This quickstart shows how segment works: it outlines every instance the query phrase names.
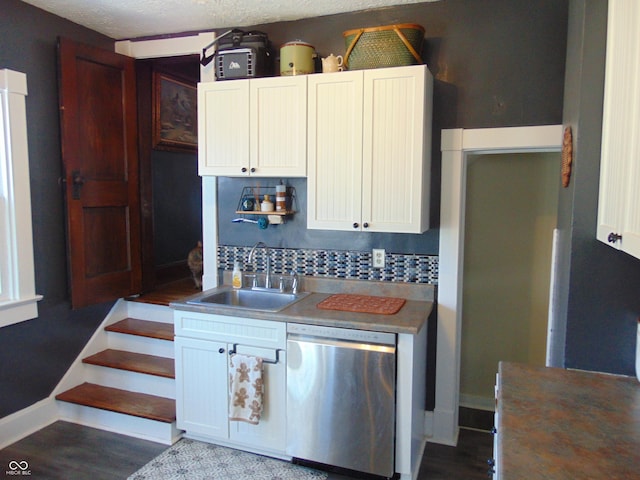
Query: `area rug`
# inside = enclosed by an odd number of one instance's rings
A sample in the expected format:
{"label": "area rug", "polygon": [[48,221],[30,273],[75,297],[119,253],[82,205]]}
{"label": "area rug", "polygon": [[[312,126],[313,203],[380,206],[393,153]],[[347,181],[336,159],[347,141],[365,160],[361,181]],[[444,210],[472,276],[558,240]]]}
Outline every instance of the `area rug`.
{"label": "area rug", "polygon": [[322,480],[328,477],[327,473],[296,465],[287,462],[216,445],[196,441],[188,439],[182,439],[130,476],[127,480],[177,480],[181,479],[196,480],[228,480],[232,479],[245,480]]}

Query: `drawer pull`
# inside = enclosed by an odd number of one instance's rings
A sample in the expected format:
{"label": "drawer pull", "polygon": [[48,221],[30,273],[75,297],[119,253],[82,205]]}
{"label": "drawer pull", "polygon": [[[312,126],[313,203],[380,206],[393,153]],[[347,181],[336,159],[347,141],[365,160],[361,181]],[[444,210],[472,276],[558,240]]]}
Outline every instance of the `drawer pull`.
{"label": "drawer pull", "polygon": [[622,240],[622,235],[612,232],[608,235],[608,237],[607,239],[609,243],[616,243],[617,241]]}

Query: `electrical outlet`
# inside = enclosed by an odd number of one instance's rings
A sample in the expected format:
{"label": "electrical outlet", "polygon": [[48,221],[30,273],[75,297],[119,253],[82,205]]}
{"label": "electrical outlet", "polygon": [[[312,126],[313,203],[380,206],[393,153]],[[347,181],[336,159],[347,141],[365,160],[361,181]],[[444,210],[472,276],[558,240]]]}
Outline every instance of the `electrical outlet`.
{"label": "electrical outlet", "polygon": [[385,266],[385,249],[372,249],[373,265],[374,268],[384,268]]}

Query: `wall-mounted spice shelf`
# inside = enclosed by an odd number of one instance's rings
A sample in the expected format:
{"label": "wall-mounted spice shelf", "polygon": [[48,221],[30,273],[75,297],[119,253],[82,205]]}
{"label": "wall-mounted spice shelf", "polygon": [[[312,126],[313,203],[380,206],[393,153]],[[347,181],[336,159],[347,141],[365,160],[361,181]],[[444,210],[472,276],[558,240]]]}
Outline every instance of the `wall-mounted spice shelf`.
{"label": "wall-mounted spice shelf", "polygon": [[291,215],[296,213],[292,207],[296,201],[295,187],[286,186],[286,210],[260,211],[260,205],[265,195],[269,195],[270,199],[274,204],[274,209],[276,204],[276,186],[245,186],[242,191],[235,213],[243,215],[271,215],[284,216]]}

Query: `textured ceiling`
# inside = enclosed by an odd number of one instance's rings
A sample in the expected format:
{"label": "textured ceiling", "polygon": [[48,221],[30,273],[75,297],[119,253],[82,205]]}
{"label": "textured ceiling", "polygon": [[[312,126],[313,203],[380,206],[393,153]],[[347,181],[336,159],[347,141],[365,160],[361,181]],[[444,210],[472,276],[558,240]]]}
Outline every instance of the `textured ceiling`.
{"label": "textured ceiling", "polygon": [[214,29],[249,26],[284,21],[398,5],[420,3],[438,0],[22,0],[28,3],[118,40],[185,32],[205,31]]}

